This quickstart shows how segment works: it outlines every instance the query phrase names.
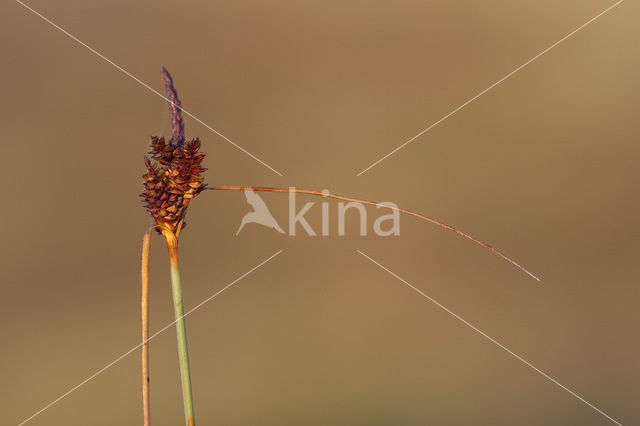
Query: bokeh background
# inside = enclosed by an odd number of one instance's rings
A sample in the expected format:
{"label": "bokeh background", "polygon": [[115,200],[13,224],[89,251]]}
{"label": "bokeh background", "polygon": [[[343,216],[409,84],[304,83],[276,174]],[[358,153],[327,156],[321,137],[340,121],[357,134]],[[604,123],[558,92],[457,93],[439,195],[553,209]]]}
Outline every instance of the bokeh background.
{"label": "bokeh background", "polygon": [[[611,5],[612,1],[317,1],[113,1],[103,2],[30,0],[28,4],[156,89],[161,90],[160,65],[172,72],[185,108],[284,174],[281,178],[188,117],[187,134],[202,138],[209,184],[296,186],[384,200],[442,219],[498,247],[542,277],[540,285],[488,251],[429,224],[403,216],[400,237],[359,237],[356,215],[348,220],[346,237],[336,237],[337,203],[331,203],[332,237],[285,236],[254,224],[234,234],[248,206],[242,193],[205,193],[192,204],[180,245],[185,305],[188,310],[282,248],[284,252],[187,318],[197,422],[202,425],[611,425],[604,417],[493,344],[360,255],[363,251],[624,424],[639,424],[640,354],[638,194],[640,51],[637,32],[640,6],[625,2],[361,177],[358,172]],[[18,424],[139,342],[139,259],[142,234],[150,222],[138,198],[149,134],[170,134],[166,103],[17,3],[9,1],[0,5],[2,122],[3,231],[0,312],[0,424]],[[142,424],[138,350],[27,423],[35,425],[133,425]],[[173,327],[151,341],[152,415],[154,425],[176,425],[184,422]],[[152,242],[152,332],[173,319],[166,249],[160,236]],[[287,222],[287,195],[269,194],[263,197],[282,226]],[[320,229],[320,200],[301,197],[298,202],[315,201],[308,221]]]}

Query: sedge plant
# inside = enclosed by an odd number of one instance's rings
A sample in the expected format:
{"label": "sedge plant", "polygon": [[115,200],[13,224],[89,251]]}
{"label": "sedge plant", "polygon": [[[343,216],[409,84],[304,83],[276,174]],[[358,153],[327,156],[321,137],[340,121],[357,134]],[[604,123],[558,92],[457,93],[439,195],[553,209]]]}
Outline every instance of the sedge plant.
{"label": "sedge plant", "polygon": [[205,190],[222,191],[247,191],[303,194],[359,203],[397,211],[415,217],[451,231],[491,251],[538,281],[541,280],[512,259],[488,244],[436,219],[396,206],[316,190],[254,186],[208,186],[204,183],[203,174],[206,170],[201,164],[206,154],[200,152],[200,141],[197,137],[186,141],[180,101],[171,76],[163,66],[162,75],[171,118],[172,138],[167,142],[163,137],[151,136],[149,156],[144,158],[147,171],[143,176],[144,191],[141,195],[153,221],[143,238],[141,271],[142,287],[141,317],[142,321],[142,376],[143,420],[145,426],[150,426],[149,337],[149,261],[150,240],[154,230],[164,237],[168,248],[180,371],[186,426],[195,426],[195,421],[185,321],[178,258],[178,243],[180,234],[185,226],[185,215],[190,201]]}

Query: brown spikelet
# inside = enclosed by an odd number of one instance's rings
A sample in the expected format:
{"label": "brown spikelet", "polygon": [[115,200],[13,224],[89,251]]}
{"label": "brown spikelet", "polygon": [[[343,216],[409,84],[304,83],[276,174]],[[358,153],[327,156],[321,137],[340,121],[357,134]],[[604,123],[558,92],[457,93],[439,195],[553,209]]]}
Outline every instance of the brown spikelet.
{"label": "brown spikelet", "polygon": [[172,134],[173,136],[170,145],[174,147],[181,145],[185,142],[184,123],[181,112],[181,102],[178,96],[171,76],[164,66],[162,68],[162,77],[165,87],[166,96],[169,103],[168,105],[171,119]]}
{"label": "brown spikelet", "polygon": [[168,228],[174,233],[178,232],[185,215],[189,201],[205,189],[206,185],[203,181],[202,174],[206,169],[200,165],[206,154],[199,152],[200,146],[200,141],[197,137],[185,142],[183,122],[181,115],[180,102],[169,73],[163,68],[163,78],[167,93],[167,98],[171,101],[169,108],[172,118],[173,138],[167,143],[163,137],[152,136],[149,157],[143,158],[148,171],[143,176],[144,191],[141,195],[145,202],[145,206],[157,224]]}

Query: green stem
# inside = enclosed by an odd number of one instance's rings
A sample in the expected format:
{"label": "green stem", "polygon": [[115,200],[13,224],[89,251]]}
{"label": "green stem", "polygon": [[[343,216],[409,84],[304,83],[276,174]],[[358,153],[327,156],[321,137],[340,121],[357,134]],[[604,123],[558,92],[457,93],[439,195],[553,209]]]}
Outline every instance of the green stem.
{"label": "green stem", "polygon": [[189,362],[187,342],[182,296],[180,277],[178,263],[178,253],[177,240],[174,234],[166,230],[162,230],[166,239],[169,252],[171,271],[172,292],[173,296],[177,335],[179,362],[182,386],[182,390],[186,422],[187,426],[195,426]]}

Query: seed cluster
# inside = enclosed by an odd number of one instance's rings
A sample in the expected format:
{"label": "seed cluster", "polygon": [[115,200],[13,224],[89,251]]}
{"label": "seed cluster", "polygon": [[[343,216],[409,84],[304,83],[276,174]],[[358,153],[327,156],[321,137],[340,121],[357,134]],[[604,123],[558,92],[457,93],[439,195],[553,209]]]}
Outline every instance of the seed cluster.
{"label": "seed cluster", "polygon": [[205,189],[202,173],[206,170],[201,163],[206,154],[199,152],[200,146],[200,140],[196,138],[184,142],[174,138],[167,143],[163,137],[151,136],[151,143],[150,158],[144,156],[145,164],[148,170],[143,176],[145,188],[141,196],[145,202],[145,206],[158,225],[168,226],[175,234],[184,218],[189,201]]}

